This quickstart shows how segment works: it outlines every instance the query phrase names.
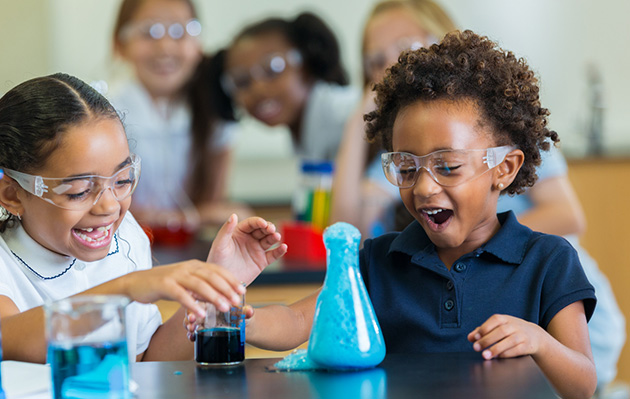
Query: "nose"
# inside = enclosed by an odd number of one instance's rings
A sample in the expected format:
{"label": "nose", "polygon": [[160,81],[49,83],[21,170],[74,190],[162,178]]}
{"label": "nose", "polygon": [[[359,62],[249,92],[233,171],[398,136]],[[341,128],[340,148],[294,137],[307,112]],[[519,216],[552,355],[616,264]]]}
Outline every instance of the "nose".
{"label": "nose", "polygon": [[414,195],[426,198],[430,197],[440,192],[442,188],[435,180],[431,174],[426,168],[422,167],[418,173],[415,184],[413,187],[413,191]]}
{"label": "nose", "polygon": [[117,212],[120,208],[120,203],[115,197],[113,192],[112,187],[104,187],[95,200],[92,209],[94,213],[101,214],[111,214]]}

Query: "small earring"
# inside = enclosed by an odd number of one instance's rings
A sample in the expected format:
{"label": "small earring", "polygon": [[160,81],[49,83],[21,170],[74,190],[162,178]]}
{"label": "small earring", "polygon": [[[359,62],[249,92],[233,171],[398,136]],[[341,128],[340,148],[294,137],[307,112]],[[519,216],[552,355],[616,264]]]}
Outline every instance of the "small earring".
{"label": "small earring", "polygon": [[21,220],[21,217],[19,211],[16,216],[17,216],[18,220],[22,221]]}
{"label": "small earring", "polygon": [[504,188],[504,184],[502,183],[498,183],[497,187],[501,192]]}

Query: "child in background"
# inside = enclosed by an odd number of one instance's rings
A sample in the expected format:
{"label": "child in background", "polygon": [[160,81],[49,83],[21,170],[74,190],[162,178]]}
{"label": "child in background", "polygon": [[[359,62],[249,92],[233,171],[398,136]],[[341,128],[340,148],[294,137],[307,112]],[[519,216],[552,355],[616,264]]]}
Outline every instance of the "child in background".
{"label": "child in background", "polygon": [[[439,45],[405,52],[376,87],[376,110],[368,114],[368,137],[383,144],[387,152],[381,157],[388,180],[399,188],[403,203],[416,220],[403,231],[366,240],[360,254],[360,269],[377,316],[389,353],[453,352],[479,351],[484,359],[531,355],[561,397],[590,398],[595,391],[597,380],[590,347],[587,324],[596,304],[595,294],[582,269],[576,251],[561,237],[535,232],[520,224],[512,212],[496,214],[499,195],[517,193],[534,184],[541,153],[560,138],[546,127],[548,110],[540,106],[538,82],[524,61],[497,47],[494,43],[469,31],[448,33]],[[248,310],[248,342],[267,349],[284,350],[297,346],[309,338],[317,297],[316,293],[288,307],[276,306]]]}
{"label": "child in background", "polygon": [[401,203],[396,189],[386,181],[382,172],[378,146],[374,144],[370,145],[365,141],[365,123],[363,119],[364,114],[375,108],[373,86],[382,79],[387,68],[396,63],[401,52],[405,50],[427,47],[441,39],[446,33],[455,29],[455,25],[446,12],[434,0],[384,0],[374,6],[365,24],[362,47],[364,94],[362,102],[347,122],[337,158],[333,184],[333,193],[331,211],[331,221],[343,221],[353,224],[361,231],[364,238],[373,237],[395,228],[395,221],[392,216],[394,207]]}
{"label": "child in background", "polygon": [[130,355],[138,360],[172,360],[192,358],[193,348],[181,329],[184,312],[183,307],[162,325],[158,308],[150,303],[160,299],[174,300],[201,315],[205,314],[194,301],[199,298],[211,302],[224,309],[240,302],[239,295],[244,292],[241,281],[248,283],[263,269],[286,252],[286,245],[267,251],[281,240],[273,225],[260,218],[251,218],[237,224],[237,218],[233,215],[217,236],[207,260],[219,264],[191,261],[151,268],[151,254],[147,237],[128,210],[140,174],[140,158],[130,152],[123,126],[115,109],[95,90],[80,80],[63,73],[31,80],[15,87],[0,99],[0,168],[4,172],[0,184],[0,305],[4,358],[41,363],[46,362],[46,343],[42,305],[46,302],[82,294],[121,294],[135,301],[126,308]]}
{"label": "child in background", "polygon": [[200,224],[221,224],[233,211],[244,217],[252,213],[246,206],[226,202],[226,184],[235,132],[234,116],[221,103],[222,99],[210,96],[214,93],[201,70],[212,69],[217,61],[212,57],[203,57],[200,40],[201,26],[192,0],[124,0],[121,5],[113,34],[114,52],[132,66],[134,77],[114,88],[110,97],[115,107],[124,117],[125,126],[134,150],[143,160],[143,179],[139,184],[132,210],[140,222],[156,229],[167,227],[172,230],[184,226],[192,230]]}
{"label": "child in background", "polygon": [[249,25],[239,33],[228,48],[222,76],[214,76],[222,81],[222,86],[232,99],[252,116],[268,126],[284,125],[289,128],[296,153],[303,159],[324,160],[334,160],[342,135],[344,124],[359,100],[359,93],[349,86],[346,74],[341,64],[339,47],[335,35],[320,18],[310,13],[302,13],[292,20],[272,18]]}

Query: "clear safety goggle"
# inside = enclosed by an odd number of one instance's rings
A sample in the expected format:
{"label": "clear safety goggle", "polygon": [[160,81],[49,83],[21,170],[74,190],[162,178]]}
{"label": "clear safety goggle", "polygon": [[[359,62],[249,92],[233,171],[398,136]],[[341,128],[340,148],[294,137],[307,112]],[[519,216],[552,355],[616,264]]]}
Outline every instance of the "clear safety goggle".
{"label": "clear safety goggle", "polygon": [[105,190],[110,189],[115,199],[121,201],[129,197],[135,189],[139,180],[141,160],[139,156],[132,154],[129,159],[129,164],[123,167],[112,176],[84,175],[59,178],[50,178],[28,174],[2,167],[4,174],[14,180],[26,191],[52,204],[65,209],[74,210],[88,210],[98,202]]}
{"label": "clear safety goggle", "polygon": [[232,95],[239,91],[244,91],[250,88],[254,81],[269,81],[275,79],[285,71],[288,66],[296,67],[302,64],[302,57],[299,51],[295,49],[291,49],[285,53],[273,53],[266,56],[258,63],[249,68],[239,67],[232,68],[224,73],[221,79],[223,90]]}
{"label": "clear safety goggle", "polygon": [[159,40],[168,35],[171,39],[178,40],[182,39],[186,36],[191,37],[196,37],[200,35],[202,30],[201,23],[195,18],[183,23],[177,22],[171,23],[151,21],[144,21],[132,23],[123,28],[119,37],[123,42],[133,37],[137,37],[149,40]]}
{"label": "clear safety goggle", "polygon": [[483,174],[503,162],[508,153],[516,148],[512,146],[501,146],[484,149],[456,150],[439,150],[423,156],[418,156],[404,152],[391,152],[382,154],[381,159],[383,170],[389,182],[394,185],[401,188],[409,188],[414,186],[421,170],[425,169],[435,182],[443,186],[457,186]]}

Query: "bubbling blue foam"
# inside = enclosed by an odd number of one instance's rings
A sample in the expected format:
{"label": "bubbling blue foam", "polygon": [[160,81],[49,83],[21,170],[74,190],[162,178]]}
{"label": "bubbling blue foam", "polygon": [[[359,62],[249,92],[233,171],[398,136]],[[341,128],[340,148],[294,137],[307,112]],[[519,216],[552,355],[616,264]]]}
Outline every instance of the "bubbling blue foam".
{"label": "bubbling blue foam", "polygon": [[[323,289],[318,298],[307,354],[301,354],[286,359],[292,369],[309,370],[321,369],[352,370],[374,367],[382,361],[385,355],[385,346],[380,327],[359,270],[358,261],[358,254],[361,235],[355,227],[346,223],[337,223],[324,230],[324,241],[327,251],[327,271]],[[276,366],[279,370],[286,366],[282,361]]]}

